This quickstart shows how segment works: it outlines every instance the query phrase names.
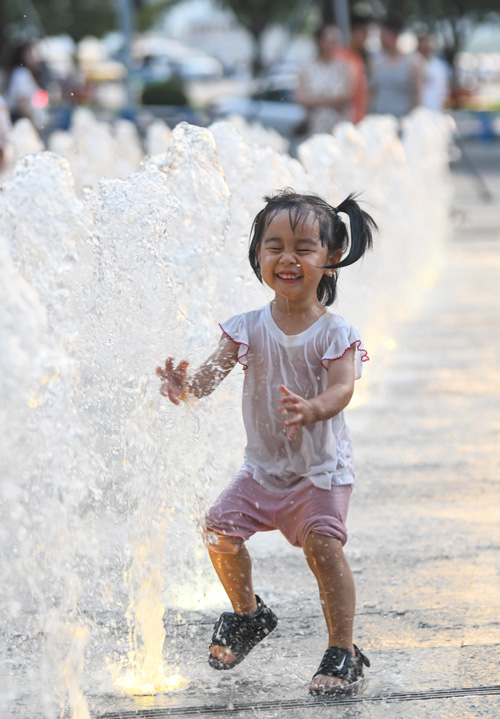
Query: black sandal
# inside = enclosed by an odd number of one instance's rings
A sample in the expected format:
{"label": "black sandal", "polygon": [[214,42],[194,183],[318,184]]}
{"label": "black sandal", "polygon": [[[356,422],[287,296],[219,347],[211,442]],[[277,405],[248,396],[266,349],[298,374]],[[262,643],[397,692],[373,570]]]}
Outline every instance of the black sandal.
{"label": "black sandal", "polygon": [[318,669],[313,678],[319,675],[342,678],[348,682],[346,685],[342,684],[335,685],[329,689],[310,689],[309,693],[312,695],[329,695],[349,691],[363,678],[363,665],[369,668],[370,662],[366,656],[354,645],[355,653],[354,660],[350,650],[333,646],[328,648],[325,653]]}
{"label": "black sandal", "polygon": [[211,644],[221,646],[228,647],[235,656],[235,660],[227,664],[210,654],[208,660],[210,666],[215,669],[222,670],[230,669],[240,663],[257,644],[261,641],[277,626],[278,618],[263,602],[257,595],[256,597],[258,609],[254,614],[249,615],[227,612],[222,613],[219,619],[215,624]]}

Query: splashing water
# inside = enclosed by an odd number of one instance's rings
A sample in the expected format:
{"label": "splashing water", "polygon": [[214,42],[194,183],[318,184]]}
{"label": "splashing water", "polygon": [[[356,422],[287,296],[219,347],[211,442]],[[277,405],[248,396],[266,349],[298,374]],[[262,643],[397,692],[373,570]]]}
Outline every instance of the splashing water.
{"label": "splashing water", "polygon": [[[166,634],[163,625],[164,606],[161,594],[163,586],[162,567],[160,563],[161,548],[154,544],[144,545],[136,549],[130,573],[133,577],[130,604],[127,616],[130,628],[130,647],[126,663],[122,663],[112,668],[116,685],[126,693],[136,695],[146,695],[178,689],[188,683],[177,671],[164,666],[163,647]],[[134,587],[136,581],[138,586]]]}
{"label": "splashing water", "polygon": [[[177,125],[163,154],[124,167],[109,129],[95,126],[95,144],[81,136],[83,124],[52,143],[69,157],[39,151],[30,135],[32,154],[22,157],[6,179],[0,195],[0,303],[2,459],[0,588],[2,605],[0,652],[4,667],[0,708],[13,717],[57,717],[66,710],[75,719],[88,719],[89,704],[118,689],[139,693],[166,692],[182,685],[167,639],[181,607],[203,611],[221,597],[196,529],[205,507],[240,467],[244,438],[239,406],[240,368],[211,397],[176,408],[160,397],[153,368],[169,354],[197,364],[218,339],[217,323],[231,315],[264,304],[270,297],[252,275],[245,257],[249,230],[264,195],[286,186],[317,192],[336,205],[352,190],[359,190],[380,227],[375,252],[358,266],[341,270],[337,311],[358,326],[372,357],[383,356],[394,323],[412,312],[424,286],[436,270],[448,231],[449,184],[446,150],[449,128],[445,121],[420,110],[407,119],[401,142],[389,118],[368,118],[356,128],[342,124],[334,136],[314,136],[299,148],[299,161],[261,145],[251,145],[227,122],[208,129]],[[98,156],[106,159],[107,179],[98,180]]]}

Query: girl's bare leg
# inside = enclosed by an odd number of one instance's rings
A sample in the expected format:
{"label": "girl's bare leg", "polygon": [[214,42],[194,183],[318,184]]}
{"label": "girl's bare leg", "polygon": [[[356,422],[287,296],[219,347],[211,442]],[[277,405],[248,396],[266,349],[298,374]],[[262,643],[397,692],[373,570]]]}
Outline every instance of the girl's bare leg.
{"label": "girl's bare leg", "polygon": [[[209,552],[212,563],[219,578],[231,602],[234,612],[242,614],[252,614],[258,610],[252,583],[252,565],[250,555],[247,549],[244,545],[236,554]],[[229,648],[213,645],[210,649],[211,654],[226,663],[231,663],[235,658]]]}
{"label": "girl's bare leg", "polygon": [[[336,539],[311,532],[304,545],[304,552],[306,559],[318,582],[320,597],[329,635],[329,646],[335,646],[350,649],[354,657],[353,636],[353,628],[355,608],[355,588],[352,574],[340,541]],[[345,680],[338,678],[319,675],[311,681],[310,689],[329,689],[338,684],[347,684]]]}

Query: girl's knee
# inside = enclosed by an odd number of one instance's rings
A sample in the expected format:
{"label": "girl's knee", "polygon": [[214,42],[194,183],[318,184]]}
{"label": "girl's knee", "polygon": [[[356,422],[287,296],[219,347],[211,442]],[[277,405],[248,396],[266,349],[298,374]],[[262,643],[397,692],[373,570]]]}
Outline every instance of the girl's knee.
{"label": "girl's knee", "polygon": [[305,547],[313,544],[319,547],[322,543],[332,543],[332,541],[341,548],[346,544],[348,536],[346,527],[343,522],[334,518],[320,518],[319,520],[306,523],[300,527],[297,536],[300,546]]}
{"label": "girl's knee", "polygon": [[209,551],[214,553],[237,554],[243,546],[244,542],[243,538],[237,536],[221,534],[211,529],[205,529],[202,534],[202,537],[205,545]]}

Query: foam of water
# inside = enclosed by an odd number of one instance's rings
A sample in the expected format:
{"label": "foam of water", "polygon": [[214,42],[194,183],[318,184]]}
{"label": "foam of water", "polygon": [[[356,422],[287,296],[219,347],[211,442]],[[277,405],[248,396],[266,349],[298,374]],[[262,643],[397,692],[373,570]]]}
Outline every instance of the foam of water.
{"label": "foam of water", "polygon": [[[449,185],[446,150],[449,128],[445,120],[420,110],[407,119],[401,142],[390,118],[367,118],[358,128],[343,124],[333,136],[319,135],[300,145],[297,161],[264,145],[249,145],[230,123],[217,123],[208,129],[181,124],[174,129],[164,153],[139,161],[137,140],[129,125],[113,131],[82,114],[69,134],[52,137],[51,152],[40,152],[23,124],[29,154],[21,158],[6,178],[0,194],[0,300],[2,457],[0,590],[3,608],[0,651],[5,665],[1,708],[18,717],[57,716],[65,708],[74,718],[87,719],[89,701],[116,691],[110,667],[138,673],[156,690],[175,668],[175,655],[164,654],[162,613],[204,608],[221,597],[196,530],[204,508],[239,468],[244,440],[239,408],[240,368],[209,398],[176,408],[160,397],[154,369],[169,354],[198,364],[218,339],[218,321],[266,302],[270,296],[252,275],[245,256],[250,225],[264,195],[286,186],[318,192],[336,205],[350,191],[359,190],[381,228],[374,251],[360,266],[341,270],[339,311],[357,325],[373,358],[381,357],[393,323],[410,314],[436,266],[448,235]],[[133,148],[124,158],[123,142]]]}

